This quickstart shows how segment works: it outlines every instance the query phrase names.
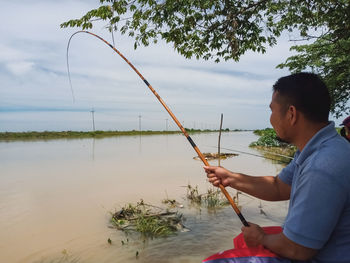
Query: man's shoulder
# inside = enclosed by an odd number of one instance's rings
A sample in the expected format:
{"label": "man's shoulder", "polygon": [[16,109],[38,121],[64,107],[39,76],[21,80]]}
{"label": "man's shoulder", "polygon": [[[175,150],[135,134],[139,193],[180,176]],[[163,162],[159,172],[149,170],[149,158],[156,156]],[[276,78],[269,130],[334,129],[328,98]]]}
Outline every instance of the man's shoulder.
{"label": "man's shoulder", "polygon": [[341,161],[339,162],[346,161],[350,164],[348,161],[350,157],[350,144],[339,135],[337,135],[325,141],[320,144],[315,152],[315,154],[319,157],[317,158],[326,159],[331,159]]}
{"label": "man's shoulder", "polygon": [[344,183],[350,186],[350,164],[349,160],[350,156],[350,144],[345,141],[344,139],[339,136],[336,136],[320,144],[314,152],[310,155],[308,159],[305,163],[305,170],[314,170],[317,174],[325,176],[330,176],[336,178],[342,183]]}

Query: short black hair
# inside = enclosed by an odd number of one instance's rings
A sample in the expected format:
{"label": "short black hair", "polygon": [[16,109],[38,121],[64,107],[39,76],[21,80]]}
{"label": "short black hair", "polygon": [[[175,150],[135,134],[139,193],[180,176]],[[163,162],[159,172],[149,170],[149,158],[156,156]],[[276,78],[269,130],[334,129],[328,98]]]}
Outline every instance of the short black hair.
{"label": "short black hair", "polygon": [[292,105],[298,110],[303,113],[308,120],[316,122],[328,122],[328,120],[331,104],[331,98],[328,90],[325,84],[318,75],[313,73],[301,72],[280,78],[273,86],[273,91],[278,92],[279,98],[285,109]]}

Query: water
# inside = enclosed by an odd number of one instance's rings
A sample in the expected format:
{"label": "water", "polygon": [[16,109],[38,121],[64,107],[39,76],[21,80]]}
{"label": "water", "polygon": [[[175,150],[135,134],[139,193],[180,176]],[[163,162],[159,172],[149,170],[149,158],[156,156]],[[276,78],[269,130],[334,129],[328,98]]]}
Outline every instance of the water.
{"label": "water", "polygon": [[[183,135],[155,135],[151,136],[130,136],[99,139],[82,139],[0,143],[0,262],[59,262],[62,257],[68,258],[67,262],[77,261],[85,263],[100,262],[197,262],[218,251],[232,248],[232,238],[240,232],[241,224],[231,207],[226,207],[215,212],[190,207],[185,199],[187,184],[198,185],[200,192],[205,192],[210,186],[206,181],[201,162],[193,159],[195,152]],[[169,237],[144,241],[136,236],[126,237],[124,233],[108,228],[110,213],[119,209],[128,203],[134,203],[142,199],[147,203],[159,205],[164,198],[175,199],[184,204],[185,208],[180,209],[186,219],[185,224],[191,231],[182,233]],[[240,195],[243,216],[249,221],[263,225],[281,225],[287,210],[287,202],[262,202],[247,195]],[[231,170],[254,175],[276,175],[283,167],[261,158],[241,154],[236,157],[221,161],[221,165]],[[247,146],[257,137],[250,132],[234,132],[222,134],[222,147],[257,153]],[[218,134],[212,133],[191,136],[202,152],[216,152]],[[236,192],[232,189],[228,189],[232,195]],[[260,205],[266,215],[260,213]],[[218,161],[212,161],[211,165],[216,165]],[[110,237],[112,245],[107,242]]]}

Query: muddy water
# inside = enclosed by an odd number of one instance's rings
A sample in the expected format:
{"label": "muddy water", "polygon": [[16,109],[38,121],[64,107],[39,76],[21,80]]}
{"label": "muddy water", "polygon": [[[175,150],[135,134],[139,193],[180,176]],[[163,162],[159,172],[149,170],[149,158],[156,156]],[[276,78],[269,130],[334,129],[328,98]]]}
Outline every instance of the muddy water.
{"label": "muddy water", "polygon": [[[0,262],[80,262],[84,263],[105,262],[197,262],[218,251],[232,248],[232,237],[239,233],[241,225],[231,207],[210,211],[191,207],[184,198],[187,184],[198,185],[200,192],[204,192],[210,187],[203,172],[202,163],[193,159],[195,153],[183,135],[158,135],[154,136],[117,137],[101,139],[61,140],[0,143]],[[166,197],[177,200],[185,205],[181,210],[186,219],[185,224],[190,230],[170,237],[150,240],[143,240],[135,236],[129,236],[108,227],[109,212],[119,209],[127,203],[133,203],[143,199],[146,203],[159,204]],[[287,210],[287,202],[262,202],[246,195],[240,195],[243,216],[249,221],[265,225],[281,225]],[[235,171],[256,175],[276,175],[283,167],[261,158],[241,154],[236,157],[221,161],[221,165]],[[257,137],[250,132],[234,132],[222,134],[222,147],[257,153],[247,146]],[[191,136],[202,152],[216,152],[217,133],[195,135]],[[109,238],[113,241],[111,245],[106,242]],[[233,195],[235,190],[229,190]],[[216,161],[210,163],[216,165]]]}

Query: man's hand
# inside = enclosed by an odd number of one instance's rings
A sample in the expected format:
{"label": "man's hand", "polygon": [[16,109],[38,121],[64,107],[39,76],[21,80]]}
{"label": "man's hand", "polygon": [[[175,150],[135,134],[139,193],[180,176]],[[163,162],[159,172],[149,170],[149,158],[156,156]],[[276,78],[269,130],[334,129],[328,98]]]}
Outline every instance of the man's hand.
{"label": "man's hand", "polygon": [[256,247],[261,245],[275,253],[283,257],[295,260],[299,260],[303,261],[310,260],[317,252],[317,250],[300,245],[287,238],[282,232],[277,234],[265,234],[262,228],[259,226],[250,222],[249,223],[249,227],[242,227],[243,236],[246,243],[248,247]]}
{"label": "man's hand", "polygon": [[229,186],[233,187],[234,178],[234,174],[222,167],[210,166],[204,166],[205,172],[207,173],[208,181],[218,188],[219,184],[222,184],[224,187]]}
{"label": "man's hand", "polygon": [[243,233],[244,239],[248,247],[256,247],[262,244],[265,234],[263,230],[260,226],[249,222],[249,227],[247,227],[243,226],[241,229]]}
{"label": "man's hand", "polygon": [[218,166],[204,166],[204,169],[207,174],[208,180],[212,184],[217,187],[221,184],[225,187],[228,186],[263,200],[272,201],[280,201],[289,199],[291,190],[291,186],[285,183],[277,177],[273,176],[250,176],[242,173],[238,173],[232,172],[222,167]]}

